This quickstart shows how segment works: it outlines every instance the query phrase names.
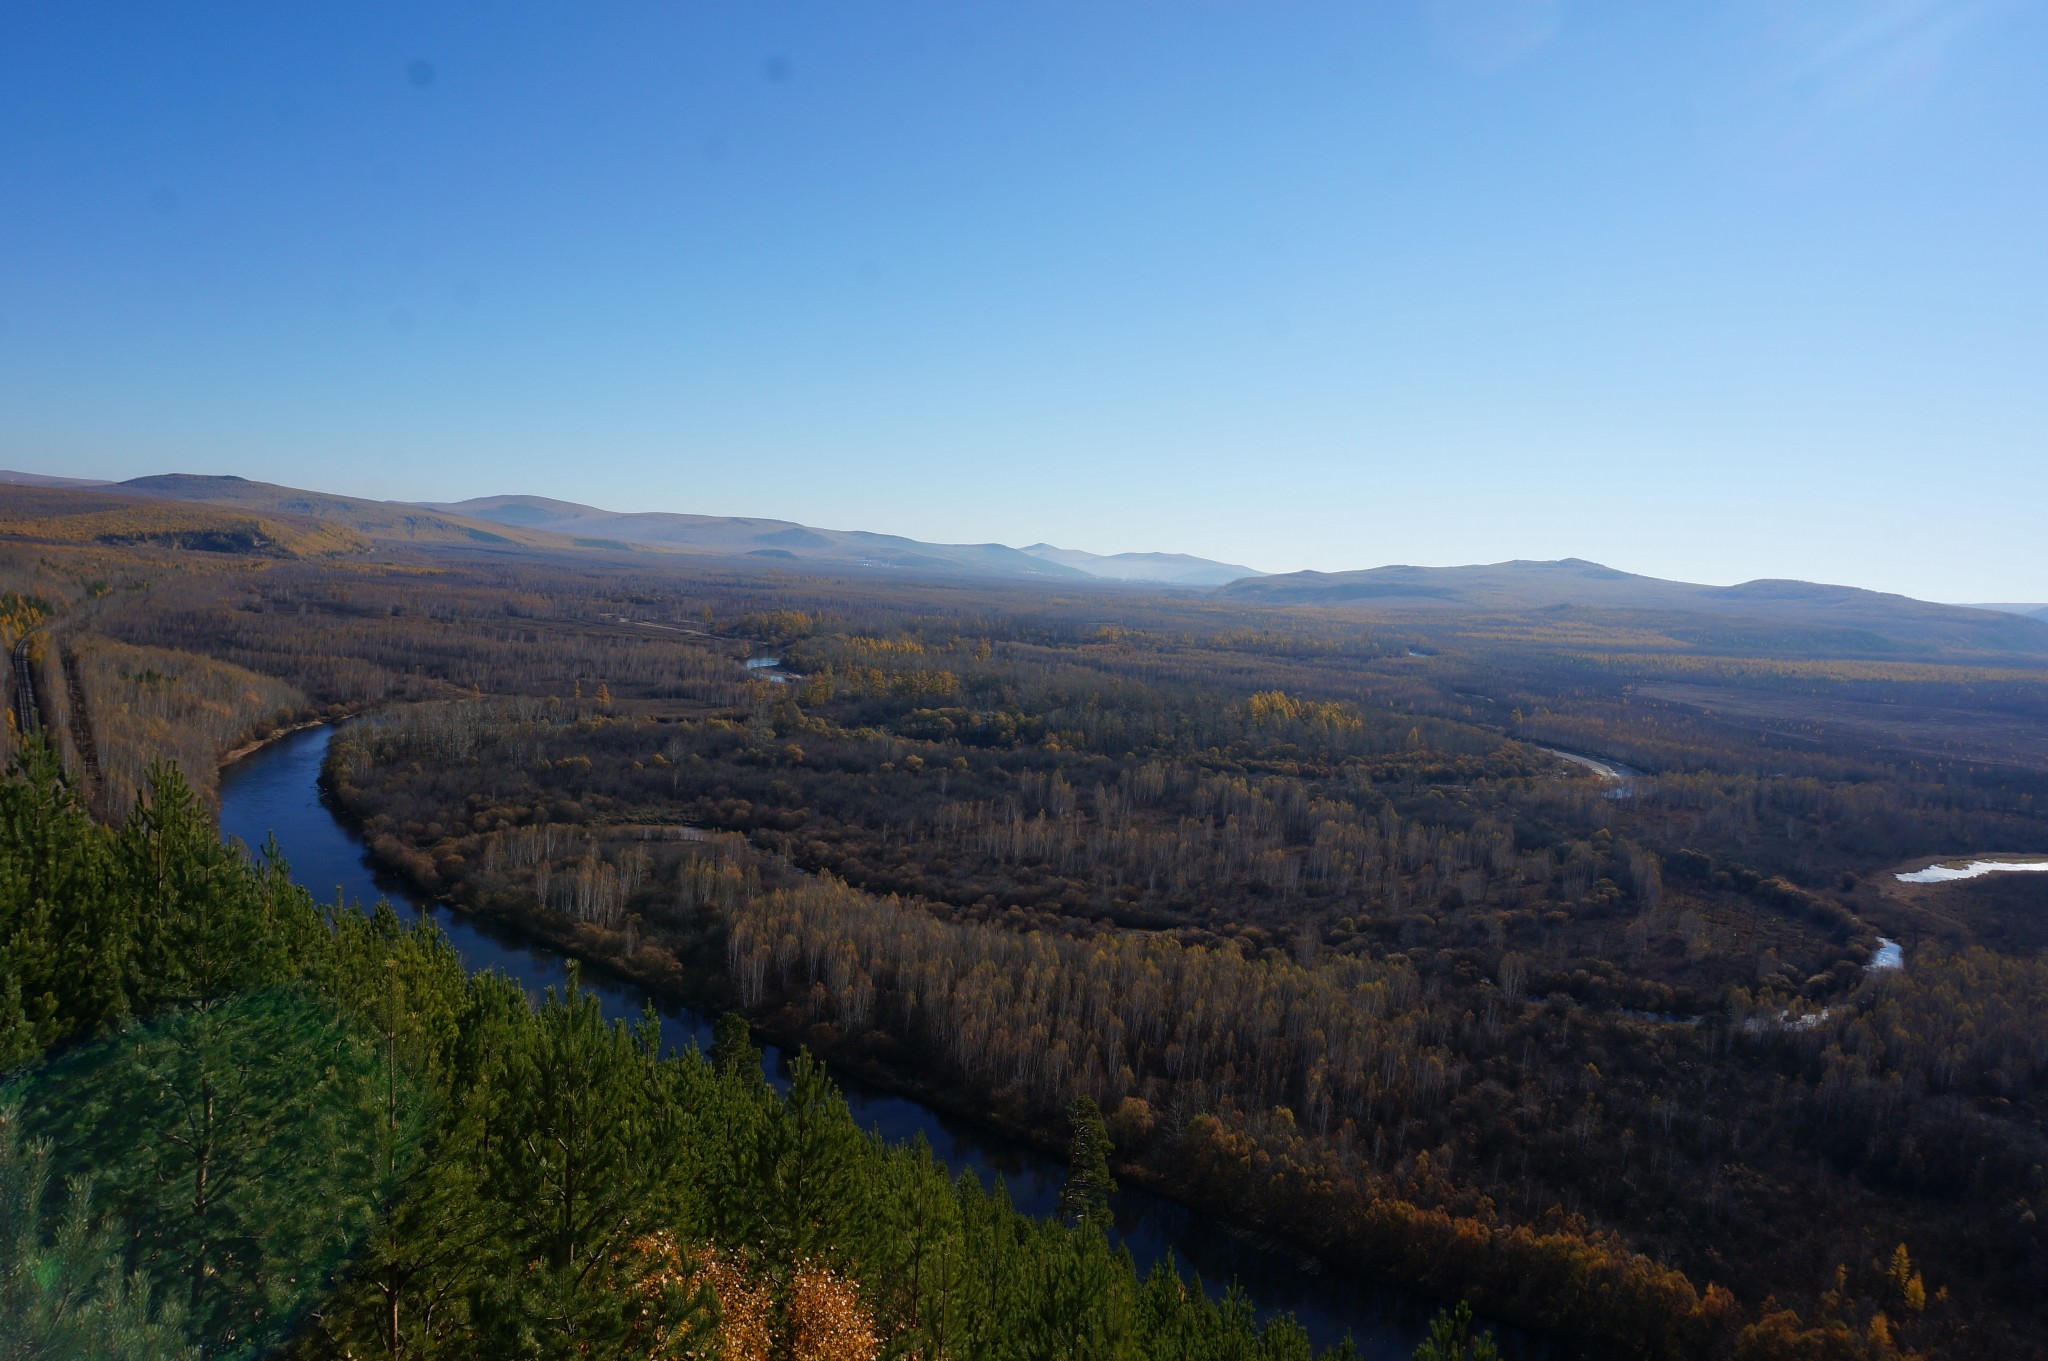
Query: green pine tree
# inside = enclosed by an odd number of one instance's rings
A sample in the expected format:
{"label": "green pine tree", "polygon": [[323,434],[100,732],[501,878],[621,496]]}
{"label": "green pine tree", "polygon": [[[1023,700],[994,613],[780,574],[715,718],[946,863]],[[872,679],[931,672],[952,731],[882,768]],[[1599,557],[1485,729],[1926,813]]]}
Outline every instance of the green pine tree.
{"label": "green pine tree", "polygon": [[74,1181],[67,1206],[46,1238],[44,1228],[52,1155],[47,1141],[23,1145],[18,1110],[0,1108],[0,1358],[49,1358],[53,1361],[87,1361],[117,1357],[129,1361],[180,1361],[199,1355],[184,1339],[175,1303],[154,1308],[148,1279],[124,1272],[120,1251],[122,1232],[93,1214],[90,1180]]}
{"label": "green pine tree", "polygon": [[37,1057],[41,1051],[35,1028],[28,1019],[23,1003],[20,979],[9,975],[0,989],[0,1075],[4,1075]]}
{"label": "green pine tree", "polygon": [[1500,1353],[1492,1334],[1487,1332],[1472,1336],[1473,1313],[1469,1302],[1461,1300],[1454,1309],[1440,1311],[1431,1322],[1428,1335],[1413,1354],[1415,1361],[1499,1361]]}
{"label": "green pine tree", "polygon": [[285,981],[295,973],[292,945],[318,922],[309,897],[277,871],[254,871],[238,850],[222,843],[208,813],[175,765],[160,761],[150,768],[148,795],[140,799],[118,834],[115,847],[120,891],[137,906],[139,928],[128,992],[141,1012],[174,1003],[208,1010],[245,991]]}
{"label": "green pine tree", "polygon": [[785,1275],[805,1261],[837,1259],[845,1247],[856,1203],[855,1174],[863,1142],[844,1103],[822,1065],[806,1052],[799,1052],[792,1066],[792,1086],[757,1136],[759,1176],[758,1241],[771,1268]]}
{"label": "green pine tree", "polygon": [[130,899],[113,885],[108,834],[91,820],[47,740],[25,743],[0,788],[0,976],[8,980],[10,996],[0,1007],[0,1056],[9,1067],[62,1039],[105,1032],[127,1014],[129,1003],[124,984],[133,950],[134,914]]}
{"label": "green pine tree", "polygon": [[1107,1229],[1110,1222],[1110,1197],[1119,1189],[1108,1164],[1113,1148],[1102,1116],[1093,1099],[1082,1095],[1067,1108],[1072,1132],[1069,1159],[1069,1172],[1059,1198],[1057,1214],[1062,1222],[1071,1225],[1091,1225]]}
{"label": "green pine tree", "polygon": [[604,1022],[598,997],[581,989],[574,973],[563,993],[550,992],[538,1014],[514,1022],[496,1075],[483,1151],[482,1189],[493,1201],[503,1249],[517,1255],[483,1284],[472,1310],[493,1356],[604,1355],[627,1324],[627,1298],[616,1289],[616,1273],[638,1237],[683,1218],[679,1171],[690,1154],[680,1104],[669,1099],[659,1054],[659,1019],[651,1012],[636,1026]]}
{"label": "green pine tree", "polygon": [[211,1355],[254,1356],[286,1333],[371,1226],[376,1179],[376,1056],[369,1044],[314,999],[300,992],[269,992],[203,1009],[182,1008],[106,1042],[76,1050],[29,1076],[22,1089],[24,1128],[52,1142],[59,1168],[94,1174],[107,1206],[129,1223],[133,1259],[167,1298],[175,1297]]}

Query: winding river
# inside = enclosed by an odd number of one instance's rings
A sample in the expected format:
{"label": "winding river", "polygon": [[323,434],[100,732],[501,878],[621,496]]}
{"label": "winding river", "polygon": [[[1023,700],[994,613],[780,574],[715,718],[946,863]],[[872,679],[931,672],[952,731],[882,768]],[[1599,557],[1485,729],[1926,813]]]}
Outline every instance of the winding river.
{"label": "winding river", "polygon": [[[317,782],[331,729],[317,728],[287,735],[228,766],[221,775],[222,834],[257,848],[273,835],[298,880],[325,901],[340,897],[359,906],[383,897],[431,915],[470,970],[494,969],[520,982],[533,996],[567,981],[565,958],[445,905],[418,903],[403,886],[373,872],[359,838],[328,809]],[[1333,1345],[1348,1331],[1364,1356],[1377,1361],[1405,1361],[1421,1338],[1433,1305],[1394,1287],[1320,1270],[1292,1254],[1244,1242],[1209,1217],[1149,1192],[1127,1187],[1117,1198],[1114,1237],[1128,1247],[1141,1273],[1170,1252],[1184,1270],[1198,1271],[1212,1290],[1234,1278],[1265,1316],[1292,1311],[1319,1347]],[[1052,1213],[1065,1170],[1062,1162],[1018,1142],[835,1071],[857,1122],[894,1142],[922,1135],[954,1175],[970,1170],[987,1185],[1002,1177],[1016,1206],[1037,1216]],[[612,1017],[638,1016],[648,1000],[643,990],[593,971],[584,981]],[[711,1042],[711,1019],[673,1006],[660,1007],[664,1041],[677,1049]],[[1508,1330],[1497,1330],[1516,1356],[1539,1357],[1548,1349]],[[784,1056],[771,1047],[765,1055],[771,1078],[785,1086]]]}

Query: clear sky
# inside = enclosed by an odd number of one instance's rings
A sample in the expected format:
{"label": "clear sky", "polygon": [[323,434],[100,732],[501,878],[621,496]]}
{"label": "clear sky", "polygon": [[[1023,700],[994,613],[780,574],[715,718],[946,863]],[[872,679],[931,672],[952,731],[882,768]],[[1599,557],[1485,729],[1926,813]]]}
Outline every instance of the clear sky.
{"label": "clear sky", "polygon": [[0,465],[96,477],[203,470],[403,500],[528,491],[617,508],[765,515],[935,539],[1194,552],[1277,570],[1573,556],[1695,581],[1798,575],[1956,600],[2048,600],[2048,3],[1956,0],[1354,0],[1347,4],[1004,0],[933,3],[118,3],[12,0],[0,7]]}

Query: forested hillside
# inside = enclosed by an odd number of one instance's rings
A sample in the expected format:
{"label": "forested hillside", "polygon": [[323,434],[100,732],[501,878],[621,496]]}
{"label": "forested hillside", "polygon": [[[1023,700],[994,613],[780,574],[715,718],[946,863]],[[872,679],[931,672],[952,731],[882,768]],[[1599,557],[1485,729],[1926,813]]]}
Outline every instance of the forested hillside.
{"label": "forested hillside", "polygon": [[[54,542],[11,558],[4,583],[40,675],[77,680],[65,760],[112,842],[149,835],[129,792],[149,752],[176,754],[203,794],[221,751],[295,721],[352,717],[331,744],[327,786],[384,866],[428,894],[971,1117],[1064,1148],[1077,1101],[1100,1109],[1114,1172],[1326,1259],[1611,1357],[2008,1356],[2038,1332],[2047,1016],[2029,883],[1936,898],[1879,891],[1899,866],[1979,851],[2048,853],[2048,686],[2040,669],[1937,646],[1867,657],[1839,631],[1715,614],[1363,613],[1100,590],[844,580],[461,547],[313,561]],[[384,1127],[491,1169],[512,1080],[456,1038],[411,1054],[366,1011],[372,971],[328,994],[314,961],[217,1010],[279,1054],[324,1053],[337,1085],[385,1076]],[[685,1168],[656,1217],[675,1237],[649,1249],[691,1280],[768,1269],[758,1244],[736,1265],[729,1223],[690,1216],[710,1173]],[[850,1246],[830,1263],[882,1340],[914,1335],[888,1248]],[[487,1305],[472,1281],[414,1297],[472,1346],[483,1314],[535,1320],[557,1305]],[[779,1102],[706,1059],[693,1078],[724,1125],[773,1122]],[[433,1014],[525,1028],[522,1007],[450,972]],[[184,1033],[128,993],[68,1044],[140,1015],[174,1049]],[[132,1081],[109,1055],[51,1068],[88,1094]],[[350,1267],[321,1318],[368,1329],[363,1278]],[[306,909],[310,959],[364,929]],[[946,1313],[922,1354],[969,1354],[967,1313]],[[477,1267],[494,1280],[546,1256],[530,1237]],[[25,986],[22,1016],[41,1047],[60,1008]],[[1100,1248],[1105,1298],[1152,1298]],[[966,1261],[982,1202],[947,1188]],[[364,937],[439,957],[394,921]],[[1027,1225],[1001,1241],[1065,1244],[1067,1230]],[[370,1027],[368,1057],[342,1058],[346,1026]],[[78,733],[97,735],[99,781],[85,778]]]}
{"label": "forested hillside", "polygon": [[884,1355],[1308,1358],[1307,1341],[1286,1322],[1260,1329],[1240,1299],[1215,1301],[1162,1269],[1140,1280],[1097,1227],[1106,1173],[1083,1158],[1063,1224],[1020,1217],[997,1189],[950,1181],[922,1147],[889,1147],[859,1133],[817,1063],[799,1057],[786,1095],[771,1090],[742,1023],[725,1026],[713,1053],[658,1054],[654,1026],[606,1025],[589,993],[552,994],[538,1007],[497,975],[466,976],[432,926],[316,905],[280,862],[227,849],[174,771],[163,769],[118,831],[92,823],[46,754],[34,749],[0,787],[0,1040],[11,1079],[0,1098],[0,1336],[12,1356],[792,1357],[852,1361]]}

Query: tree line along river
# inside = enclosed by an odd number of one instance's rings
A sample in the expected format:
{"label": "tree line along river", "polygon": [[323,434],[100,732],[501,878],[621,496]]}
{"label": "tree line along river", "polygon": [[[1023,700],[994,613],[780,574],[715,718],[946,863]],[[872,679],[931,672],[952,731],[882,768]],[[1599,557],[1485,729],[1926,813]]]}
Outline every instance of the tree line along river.
{"label": "tree line along river", "polygon": [[[493,969],[519,982],[532,997],[566,984],[569,964],[563,955],[442,904],[420,901],[400,884],[374,873],[359,837],[326,804],[318,782],[332,728],[320,727],[288,734],[224,768],[220,785],[222,835],[258,849],[273,835],[295,878],[322,900],[367,905],[382,897],[431,917],[470,971]],[[1213,1292],[1235,1279],[1264,1316],[1291,1311],[1319,1347],[1333,1345],[1348,1331],[1363,1355],[1376,1361],[1406,1361],[1421,1338],[1434,1305],[1394,1286],[1322,1270],[1291,1253],[1242,1240],[1206,1214],[1137,1188],[1126,1188],[1116,1197],[1113,1239],[1127,1246],[1141,1274],[1170,1252],[1183,1271],[1197,1271]],[[1053,1213],[1066,1168],[1061,1161],[1025,1144],[836,1071],[834,1075],[858,1123],[892,1142],[922,1136],[954,1175],[972,1171],[985,1185],[1001,1178],[1017,1208],[1041,1217]],[[712,1018],[657,1000],[664,1045],[710,1047]],[[613,1018],[638,1018],[650,999],[642,989],[593,970],[583,980]],[[763,1058],[771,1081],[786,1089],[786,1055],[769,1045]],[[1498,1329],[1513,1355],[1536,1359],[1550,1349]]]}

